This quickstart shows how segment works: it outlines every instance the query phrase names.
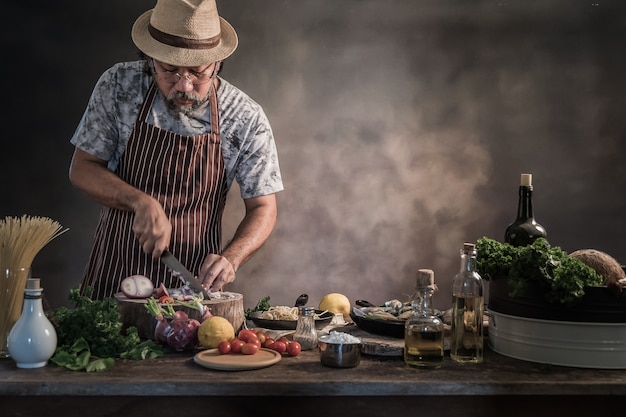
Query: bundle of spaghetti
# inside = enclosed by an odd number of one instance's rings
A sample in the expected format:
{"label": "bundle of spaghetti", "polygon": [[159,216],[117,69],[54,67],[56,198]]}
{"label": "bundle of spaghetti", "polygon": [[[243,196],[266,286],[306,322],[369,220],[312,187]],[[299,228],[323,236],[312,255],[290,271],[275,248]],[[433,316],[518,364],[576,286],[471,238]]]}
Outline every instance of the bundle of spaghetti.
{"label": "bundle of spaghetti", "polygon": [[19,217],[9,216],[0,221],[0,285],[0,307],[2,311],[0,318],[0,337],[6,336],[12,325],[19,317],[23,300],[23,295],[30,268],[35,257],[42,248],[55,238],[67,231],[57,222],[45,217],[23,215]]}
{"label": "bundle of spaghetti", "polygon": [[23,215],[20,217],[15,217],[9,216],[0,221],[0,267],[30,267],[35,257],[43,247],[47,245],[52,240],[68,230],[67,228],[63,229],[61,225],[57,222],[45,217]]}
{"label": "bundle of spaghetti", "polygon": [[264,319],[277,320],[298,320],[298,307],[280,306],[271,306],[268,310],[264,311],[260,314],[260,318]]}

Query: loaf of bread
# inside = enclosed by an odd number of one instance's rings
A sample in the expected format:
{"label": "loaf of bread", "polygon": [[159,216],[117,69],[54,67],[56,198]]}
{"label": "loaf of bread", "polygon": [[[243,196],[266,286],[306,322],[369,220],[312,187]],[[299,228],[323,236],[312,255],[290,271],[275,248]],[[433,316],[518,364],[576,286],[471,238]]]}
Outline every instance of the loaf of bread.
{"label": "loaf of bread", "polygon": [[604,278],[605,285],[613,291],[620,293],[626,279],[626,275],[623,268],[616,259],[604,252],[593,249],[582,249],[570,253],[570,256],[578,259],[593,269]]}

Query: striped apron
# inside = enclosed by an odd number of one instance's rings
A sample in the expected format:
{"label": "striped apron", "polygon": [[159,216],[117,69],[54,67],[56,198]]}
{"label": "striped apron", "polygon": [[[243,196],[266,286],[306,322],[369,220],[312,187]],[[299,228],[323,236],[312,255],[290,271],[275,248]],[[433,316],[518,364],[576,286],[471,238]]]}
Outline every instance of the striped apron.
{"label": "striped apron", "polygon": [[[192,273],[197,274],[206,256],[211,253],[221,253],[221,221],[227,193],[219,129],[219,113],[216,89],[211,89],[210,103],[211,115],[211,132],[195,136],[185,136],[158,128],[145,122],[158,89],[153,82],[144,101],[125,151],[120,160],[117,173],[122,180],[152,196],[160,202],[172,225],[172,239],[168,248]],[[168,288],[178,288],[182,284],[165,266],[144,252],[132,230],[134,212],[103,207],[95,234],[95,240],[81,288],[83,294],[88,286],[94,288],[92,299],[111,297],[120,290],[120,282],[126,277],[137,274],[148,276],[157,287],[161,282]]]}

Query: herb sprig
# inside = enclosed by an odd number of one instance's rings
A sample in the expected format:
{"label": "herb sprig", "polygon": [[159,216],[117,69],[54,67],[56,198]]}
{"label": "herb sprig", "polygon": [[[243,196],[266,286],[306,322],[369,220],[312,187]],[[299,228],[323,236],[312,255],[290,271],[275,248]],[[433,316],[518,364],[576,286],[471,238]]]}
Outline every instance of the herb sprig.
{"label": "herb sprig", "polygon": [[260,299],[256,305],[253,309],[246,309],[245,314],[245,318],[250,318],[250,314],[254,312],[261,311],[261,312],[269,310],[271,306],[269,302],[271,296],[267,296],[261,299]]}

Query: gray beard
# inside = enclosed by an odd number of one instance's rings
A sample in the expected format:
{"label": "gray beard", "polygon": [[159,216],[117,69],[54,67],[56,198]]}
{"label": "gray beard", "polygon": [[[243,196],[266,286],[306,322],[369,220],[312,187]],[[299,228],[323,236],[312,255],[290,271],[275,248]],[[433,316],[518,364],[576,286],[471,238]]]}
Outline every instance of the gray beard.
{"label": "gray beard", "polygon": [[[195,94],[183,92],[175,92],[167,97],[165,101],[169,110],[175,115],[184,115],[188,117],[192,116],[194,112],[205,105],[208,101],[208,96],[200,100]],[[182,107],[174,103],[174,99],[181,98],[191,100],[194,102],[191,105]]]}

